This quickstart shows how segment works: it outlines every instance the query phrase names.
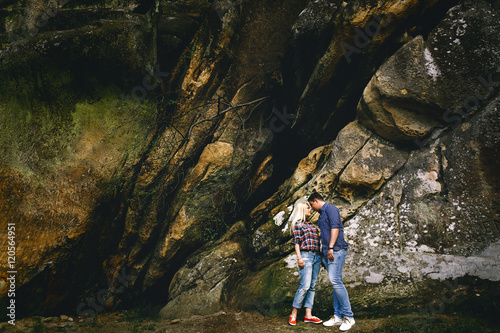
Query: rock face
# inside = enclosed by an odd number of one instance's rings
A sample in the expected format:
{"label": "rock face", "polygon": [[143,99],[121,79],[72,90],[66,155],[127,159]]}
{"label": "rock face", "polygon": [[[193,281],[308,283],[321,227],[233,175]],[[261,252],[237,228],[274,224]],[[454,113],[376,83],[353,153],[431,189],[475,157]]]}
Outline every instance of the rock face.
{"label": "rock face", "polygon": [[[293,206],[315,190],[339,207],[350,247],[344,273],[355,315],[414,311],[413,301],[424,311],[431,311],[432,295],[447,290],[446,311],[469,310],[475,294],[499,295],[499,161],[500,133],[499,100],[500,64],[498,4],[486,2],[412,1],[343,1],[242,1],[156,1],[100,2],[34,3],[0,2],[2,29],[0,101],[0,222],[6,231],[8,223],[15,223],[18,300],[32,299],[19,309],[20,314],[56,312],[63,307],[79,314],[96,313],[115,306],[129,306],[142,297],[165,305],[160,315],[173,318],[210,313],[229,307],[257,309],[266,314],[288,313],[299,280],[288,221]],[[317,291],[317,314],[331,315],[331,291],[323,271]],[[6,269],[1,269],[0,284],[2,302],[9,302]],[[484,317],[496,310],[489,298],[481,298]],[[1,266],[7,263],[6,251],[1,253]]]}
{"label": "rock face", "polygon": [[[438,126],[443,127],[455,122],[460,116],[467,118],[474,114],[480,104],[491,97],[497,83],[491,82],[492,75],[498,73],[498,64],[491,57],[498,51],[496,46],[500,41],[498,35],[490,28],[496,25],[488,7],[469,7],[465,6],[452,9],[435,30],[430,33],[426,42],[421,35],[404,46],[392,57],[382,65],[366,87],[358,106],[359,119],[367,127],[388,140],[397,141],[422,139]],[[480,27],[473,23],[478,21],[482,22]]]}
{"label": "rock face", "polygon": [[[117,172],[137,158],[147,127],[154,118],[156,106],[153,101],[134,95],[134,86],[143,79],[152,79],[155,62],[152,34],[145,26],[147,19],[143,16],[129,13],[128,19],[109,20],[83,16],[71,26],[65,24],[65,29],[50,30],[52,19],[68,13],[64,8],[52,7],[53,3],[29,2],[24,8],[17,2],[2,9],[6,23],[6,33],[1,36],[9,41],[1,50],[1,100],[0,104],[1,130],[0,148],[1,154],[0,179],[2,196],[0,214],[2,230],[6,230],[6,223],[15,223],[17,294],[20,300],[33,298],[33,302],[19,302],[18,314],[29,313],[39,308],[50,311],[67,301],[73,305],[88,282],[101,273],[102,251],[108,252],[111,238],[101,227],[111,216],[107,213],[95,213],[102,201],[109,200],[115,203],[106,208],[108,212],[120,206],[115,179]],[[2,296],[6,294],[6,268],[2,273]],[[82,8],[74,11],[89,13],[91,9]],[[7,238],[2,238],[2,246],[6,245]],[[5,264],[8,258],[2,254]]]}

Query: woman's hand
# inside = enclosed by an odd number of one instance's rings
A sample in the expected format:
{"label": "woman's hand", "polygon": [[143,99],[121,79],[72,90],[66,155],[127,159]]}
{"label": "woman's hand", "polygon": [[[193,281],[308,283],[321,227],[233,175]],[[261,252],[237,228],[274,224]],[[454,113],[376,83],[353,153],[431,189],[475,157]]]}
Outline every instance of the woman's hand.
{"label": "woman's hand", "polygon": [[301,258],[299,259],[298,260],[298,265],[300,268],[304,268],[305,267],[305,263],[303,259]]}

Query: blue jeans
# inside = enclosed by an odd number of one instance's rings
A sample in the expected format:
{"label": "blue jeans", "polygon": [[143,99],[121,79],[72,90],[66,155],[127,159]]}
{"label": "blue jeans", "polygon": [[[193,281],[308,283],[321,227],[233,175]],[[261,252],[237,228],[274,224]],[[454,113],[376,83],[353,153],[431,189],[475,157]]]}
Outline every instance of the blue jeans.
{"label": "blue jeans", "polygon": [[293,303],[293,307],[299,309],[302,307],[302,303],[304,303],[304,307],[312,309],[313,307],[315,292],[315,287],[320,269],[321,265],[321,256],[319,252],[305,251],[301,251],[301,256],[305,264],[304,268],[299,268],[300,276],[300,284],[298,289],[295,295]]}
{"label": "blue jeans", "polygon": [[352,312],[348,294],[342,280],[342,271],[347,253],[347,249],[341,249],[341,250],[333,252],[334,256],[334,261],[330,261],[327,256],[323,256],[322,259],[325,266],[327,268],[329,281],[332,285],[333,292],[334,314],[335,315],[341,318],[350,317],[354,317]]}

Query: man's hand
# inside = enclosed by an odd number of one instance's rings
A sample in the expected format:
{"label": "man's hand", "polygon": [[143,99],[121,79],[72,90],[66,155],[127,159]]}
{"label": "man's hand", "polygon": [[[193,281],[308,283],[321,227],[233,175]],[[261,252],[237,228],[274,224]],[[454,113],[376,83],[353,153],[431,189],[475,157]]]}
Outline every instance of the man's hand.
{"label": "man's hand", "polygon": [[331,249],[329,249],[327,253],[327,257],[330,261],[334,261],[334,259],[333,250]]}
{"label": "man's hand", "polygon": [[303,259],[301,258],[299,259],[298,260],[298,265],[300,268],[304,268],[305,267],[305,263]]}

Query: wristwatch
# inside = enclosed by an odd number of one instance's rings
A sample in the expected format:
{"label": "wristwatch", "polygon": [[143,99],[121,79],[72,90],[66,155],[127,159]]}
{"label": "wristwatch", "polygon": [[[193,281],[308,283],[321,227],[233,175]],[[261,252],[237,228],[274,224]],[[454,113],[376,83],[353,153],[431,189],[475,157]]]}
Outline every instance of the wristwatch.
{"label": "wristwatch", "polygon": [[328,250],[331,250],[329,249],[334,250],[334,248],[333,247],[329,247]]}

